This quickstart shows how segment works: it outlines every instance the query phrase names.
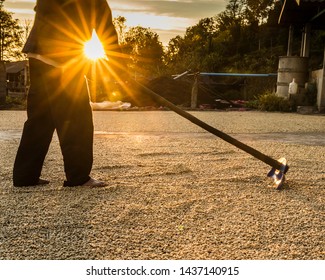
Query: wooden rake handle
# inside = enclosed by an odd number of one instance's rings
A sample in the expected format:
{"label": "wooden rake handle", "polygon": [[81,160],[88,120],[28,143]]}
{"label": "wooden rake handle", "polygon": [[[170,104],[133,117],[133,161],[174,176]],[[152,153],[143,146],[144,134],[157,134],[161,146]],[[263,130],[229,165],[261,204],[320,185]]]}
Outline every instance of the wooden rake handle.
{"label": "wooden rake handle", "polygon": [[284,173],[286,173],[289,167],[286,165],[285,166],[277,160],[274,159],[247,145],[234,138],[227,134],[211,126],[192,115],[176,106],[147,87],[140,83],[134,80],[131,80],[159,103],[164,106],[168,107],[176,113],[180,115],[198,126],[211,133],[251,155],[272,167],[278,170],[284,170]]}

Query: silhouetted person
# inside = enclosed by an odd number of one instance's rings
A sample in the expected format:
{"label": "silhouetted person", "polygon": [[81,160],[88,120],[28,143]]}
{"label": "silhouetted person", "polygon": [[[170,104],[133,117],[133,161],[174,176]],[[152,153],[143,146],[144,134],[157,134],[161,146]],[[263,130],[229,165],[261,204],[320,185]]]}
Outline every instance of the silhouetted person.
{"label": "silhouetted person", "polygon": [[110,60],[114,65],[114,54],[119,51],[117,34],[112,22],[111,10],[105,0],[37,0],[35,9],[36,13],[33,27],[23,50],[29,56],[30,76],[30,87],[27,99],[27,120],[24,125],[21,141],[16,157],[13,172],[13,186],[29,186],[46,184],[50,182],[40,178],[43,163],[51,142],[54,131],[56,130],[63,156],[66,179],[63,186],[105,186],[106,184],[90,177],[93,161],[93,132],[94,132],[91,107],[84,76],[89,70],[89,63],[84,54],[84,43],[90,39],[94,28],[98,35]]}

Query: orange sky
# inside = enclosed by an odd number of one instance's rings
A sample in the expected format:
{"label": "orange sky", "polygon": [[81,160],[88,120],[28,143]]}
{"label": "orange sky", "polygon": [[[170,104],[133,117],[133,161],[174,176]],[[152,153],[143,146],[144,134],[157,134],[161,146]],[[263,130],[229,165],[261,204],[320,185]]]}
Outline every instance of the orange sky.
{"label": "orange sky", "polygon": [[[115,0],[109,0],[108,2],[112,8],[113,16],[123,16],[127,18],[126,26],[135,26],[139,25],[143,27],[149,27],[159,35],[161,41],[166,45],[170,39],[178,35],[184,35],[186,28],[196,24],[200,19],[216,15],[225,9],[225,7],[228,2],[227,0],[183,0],[185,1],[179,0],[174,1],[168,0],[156,0],[148,1],[144,0],[140,1]],[[34,15],[33,8],[35,4],[36,0],[6,0],[4,3],[5,8],[9,11],[14,13],[14,18],[17,18],[21,20],[28,19],[33,19]]]}

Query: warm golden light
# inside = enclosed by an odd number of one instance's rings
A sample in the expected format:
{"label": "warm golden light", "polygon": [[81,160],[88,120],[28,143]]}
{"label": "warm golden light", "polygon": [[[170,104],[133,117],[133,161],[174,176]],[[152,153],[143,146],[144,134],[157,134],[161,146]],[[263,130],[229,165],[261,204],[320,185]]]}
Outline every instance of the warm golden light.
{"label": "warm golden light", "polygon": [[88,59],[93,60],[101,59],[106,58],[105,52],[102,44],[100,41],[98,36],[95,30],[93,30],[91,39],[84,44],[84,53]]}

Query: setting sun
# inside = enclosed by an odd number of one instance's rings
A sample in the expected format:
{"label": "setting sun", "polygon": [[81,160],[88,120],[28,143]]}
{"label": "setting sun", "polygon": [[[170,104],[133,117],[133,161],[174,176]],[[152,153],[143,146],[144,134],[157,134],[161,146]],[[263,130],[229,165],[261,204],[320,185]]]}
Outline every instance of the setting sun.
{"label": "setting sun", "polygon": [[101,58],[106,58],[105,52],[102,44],[99,39],[97,34],[95,30],[93,30],[91,39],[84,44],[84,53],[88,59],[92,60],[103,59]]}

